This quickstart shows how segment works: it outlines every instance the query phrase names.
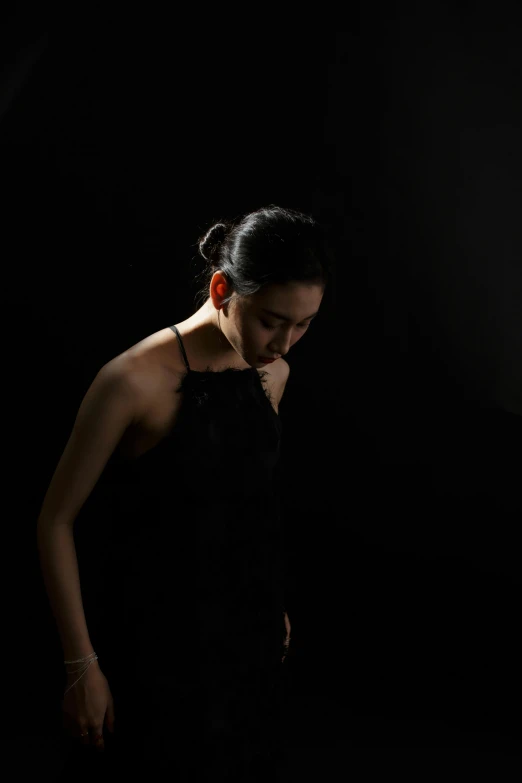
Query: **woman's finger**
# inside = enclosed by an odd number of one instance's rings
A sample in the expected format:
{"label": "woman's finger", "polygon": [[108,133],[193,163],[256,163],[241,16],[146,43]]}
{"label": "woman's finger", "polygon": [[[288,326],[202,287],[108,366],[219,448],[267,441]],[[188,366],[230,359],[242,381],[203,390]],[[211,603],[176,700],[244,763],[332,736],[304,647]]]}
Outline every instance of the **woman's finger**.
{"label": "woman's finger", "polygon": [[90,742],[97,750],[102,751],[104,750],[103,725],[98,725],[98,726],[90,728]]}
{"label": "woman's finger", "polygon": [[86,724],[79,727],[79,731],[78,736],[81,741],[81,745],[90,745],[90,737],[89,728]]}

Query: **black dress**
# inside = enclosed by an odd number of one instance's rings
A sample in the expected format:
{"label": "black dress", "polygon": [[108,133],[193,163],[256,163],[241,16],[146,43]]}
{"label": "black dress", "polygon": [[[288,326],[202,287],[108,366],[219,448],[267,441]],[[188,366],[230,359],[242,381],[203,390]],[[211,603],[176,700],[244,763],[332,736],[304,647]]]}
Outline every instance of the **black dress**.
{"label": "black dress", "polygon": [[112,761],[116,773],[128,765],[134,772],[145,764],[148,774],[162,772],[177,780],[255,780],[254,770],[266,777],[281,752],[281,673],[284,637],[284,552],[278,478],[282,426],[256,368],[198,372],[190,369],[179,331],[174,326],[187,370],[176,392],[184,394],[174,430],[152,449],[131,462],[114,453],[106,469],[113,489],[112,534],[104,584],[103,614],[91,638],[115,700],[116,730],[106,741],[105,765]]}

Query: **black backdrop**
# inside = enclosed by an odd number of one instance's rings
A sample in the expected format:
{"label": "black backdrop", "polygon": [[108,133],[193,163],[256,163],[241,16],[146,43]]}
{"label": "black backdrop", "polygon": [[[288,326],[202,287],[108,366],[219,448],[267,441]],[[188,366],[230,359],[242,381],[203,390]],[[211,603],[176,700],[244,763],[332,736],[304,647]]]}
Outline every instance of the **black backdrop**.
{"label": "black backdrop", "polygon": [[51,769],[61,693],[61,650],[39,574],[34,525],[44,494],[70,431],[81,399],[101,364],[145,336],[190,315],[194,308],[197,238],[214,220],[274,203],[309,211],[329,226],[337,254],[337,272],[315,325],[289,356],[291,375],[281,408],[284,430],[284,494],[292,648],[285,674],[294,771],[316,759],[318,772],[399,756],[402,765],[460,759],[465,769],[494,757],[496,771],[519,756],[516,610],[520,581],[516,535],[520,521],[522,289],[521,282],[521,22],[516,3],[456,9],[446,2],[424,9],[356,3],[346,15],[325,7],[312,15],[273,8],[170,15],[143,11],[118,15],[20,11],[2,20],[1,126],[5,418],[7,469],[5,531],[14,533],[5,550],[8,695],[5,717],[11,745],[39,750],[19,758],[44,760]]}

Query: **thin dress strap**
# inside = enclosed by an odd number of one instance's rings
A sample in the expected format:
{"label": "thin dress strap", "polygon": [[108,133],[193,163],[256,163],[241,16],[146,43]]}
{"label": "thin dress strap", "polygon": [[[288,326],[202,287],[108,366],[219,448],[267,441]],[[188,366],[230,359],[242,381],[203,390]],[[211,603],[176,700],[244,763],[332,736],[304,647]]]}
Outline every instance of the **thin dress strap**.
{"label": "thin dress strap", "polygon": [[179,331],[175,325],[169,327],[173,330],[177,337],[182,353],[183,357],[187,370],[191,371],[190,370],[189,362],[188,361],[182,340]]}

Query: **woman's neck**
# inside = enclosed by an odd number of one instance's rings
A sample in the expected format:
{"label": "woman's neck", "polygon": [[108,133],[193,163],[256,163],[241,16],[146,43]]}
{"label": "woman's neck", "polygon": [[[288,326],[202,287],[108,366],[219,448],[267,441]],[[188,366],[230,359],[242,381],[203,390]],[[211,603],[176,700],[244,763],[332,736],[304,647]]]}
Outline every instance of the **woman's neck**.
{"label": "woman's neck", "polygon": [[209,298],[201,308],[181,324],[190,333],[199,353],[204,356],[211,358],[213,362],[228,363],[232,366],[249,366],[241,358],[225,336],[220,327],[218,312]]}

